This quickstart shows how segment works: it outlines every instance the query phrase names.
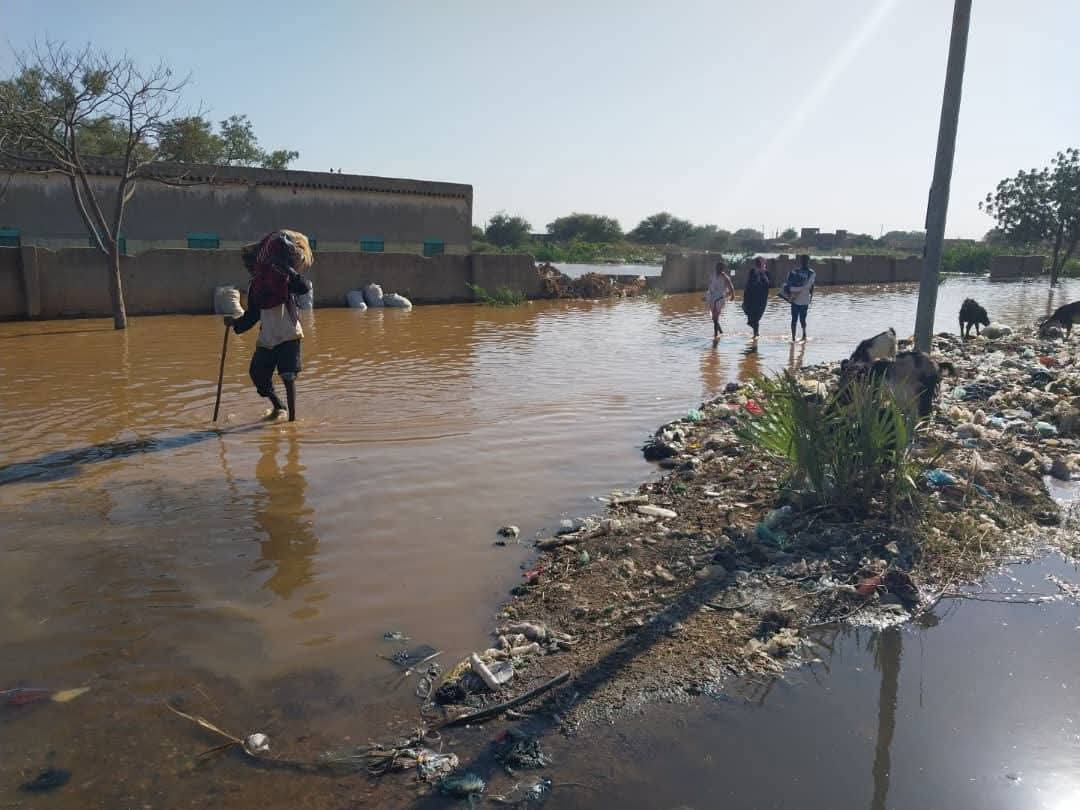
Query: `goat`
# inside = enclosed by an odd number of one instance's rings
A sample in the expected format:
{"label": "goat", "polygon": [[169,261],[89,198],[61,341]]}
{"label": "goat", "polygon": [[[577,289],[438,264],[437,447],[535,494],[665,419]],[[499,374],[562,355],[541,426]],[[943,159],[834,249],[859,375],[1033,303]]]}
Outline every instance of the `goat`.
{"label": "goat", "polygon": [[955,368],[951,363],[934,361],[926,354],[917,350],[899,353],[894,360],[882,359],[870,363],[845,361],[841,366],[840,383],[842,387],[856,378],[867,376],[883,380],[889,387],[897,401],[907,410],[917,403],[916,410],[920,420],[930,416],[943,373],[955,376]]}
{"label": "goat", "polygon": [[1044,335],[1048,327],[1055,325],[1065,328],[1067,338],[1071,336],[1071,330],[1074,325],[1080,322],[1080,301],[1061,306],[1051,315],[1038,324],[1040,334]]}
{"label": "goat", "polygon": [[970,337],[970,331],[973,325],[977,336],[981,334],[980,326],[989,326],[990,321],[986,310],[973,299],[967,297],[959,310],[959,320],[961,335],[965,338]]}
{"label": "goat", "polygon": [[896,358],[897,349],[897,339],[895,329],[891,328],[861,342],[850,357],[850,362],[859,363],[871,363],[879,360]]}

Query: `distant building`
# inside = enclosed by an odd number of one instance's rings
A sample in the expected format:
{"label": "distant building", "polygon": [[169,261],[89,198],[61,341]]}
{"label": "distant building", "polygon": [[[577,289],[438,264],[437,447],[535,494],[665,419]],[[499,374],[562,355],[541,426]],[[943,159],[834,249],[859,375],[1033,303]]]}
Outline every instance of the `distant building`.
{"label": "distant building", "polygon": [[822,233],[818,227],[805,227],[801,229],[799,242],[801,246],[828,250],[842,246],[847,241],[848,233],[846,229],[838,229],[833,233]]}
{"label": "distant building", "polygon": [[[122,230],[123,246],[129,254],[156,248],[236,248],[276,228],[292,228],[308,234],[317,250],[437,254],[470,252],[473,190],[471,185],[321,172],[285,171],[235,167],[163,165],[156,170],[164,177],[184,177],[181,185],[142,180],[127,207]],[[29,162],[0,164],[0,231],[6,244],[36,245],[53,248],[88,246],[90,237],[77,212],[67,178]],[[98,161],[92,183],[106,206],[110,206],[116,181],[112,162]]]}

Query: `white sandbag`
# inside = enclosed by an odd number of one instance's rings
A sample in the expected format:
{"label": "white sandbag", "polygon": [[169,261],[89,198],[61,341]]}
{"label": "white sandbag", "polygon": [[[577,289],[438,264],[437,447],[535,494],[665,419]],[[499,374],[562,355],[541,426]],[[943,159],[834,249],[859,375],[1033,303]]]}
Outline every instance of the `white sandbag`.
{"label": "white sandbag", "polygon": [[378,285],[373,283],[366,286],[363,291],[365,300],[369,307],[383,307],[383,293],[382,288]]}
{"label": "white sandbag", "polygon": [[297,296],[297,305],[300,310],[309,310],[313,309],[313,286],[309,291],[309,292],[299,296]]}
{"label": "white sandbag", "polygon": [[367,310],[367,305],[365,301],[363,290],[352,290],[347,292],[346,296],[347,306],[352,309]]}
{"label": "white sandbag", "polygon": [[243,309],[241,306],[240,291],[234,286],[221,286],[214,289],[213,300],[213,308],[214,314],[239,318],[243,313]]}
{"label": "white sandbag", "polygon": [[403,296],[396,293],[392,293],[385,295],[382,300],[384,307],[411,309],[412,305],[411,301]]}

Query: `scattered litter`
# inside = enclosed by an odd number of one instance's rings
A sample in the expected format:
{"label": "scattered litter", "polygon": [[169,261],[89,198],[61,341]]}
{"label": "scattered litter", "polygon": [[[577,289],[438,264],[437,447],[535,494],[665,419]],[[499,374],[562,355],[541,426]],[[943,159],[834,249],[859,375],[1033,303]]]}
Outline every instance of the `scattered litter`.
{"label": "scattered litter", "polygon": [[515,540],[519,538],[520,534],[520,528],[514,525],[507,525],[498,529],[497,534],[503,538]]}
{"label": "scattered litter", "polygon": [[930,470],[925,473],[926,478],[932,485],[941,487],[954,485],[958,483],[958,479],[950,473],[939,468]]}
{"label": "scattered litter", "polygon": [[704,418],[704,414],[700,410],[696,409],[691,409],[686,416],[686,421],[693,422],[701,422]]}
{"label": "scattered litter", "polygon": [[386,641],[398,642],[412,640],[401,631],[386,631],[383,635],[383,639]]}
{"label": "scattered litter", "polygon": [[649,504],[637,506],[636,511],[642,515],[666,519],[673,519],[678,516],[676,512],[672,510]]}
{"label": "scattered litter", "polygon": [[90,687],[83,687],[61,690],[53,690],[45,688],[35,688],[22,687],[0,691],[0,706],[16,707],[45,702],[51,702],[63,704],[71,701],[90,691]]}
{"label": "scattered litter", "polygon": [[496,760],[510,776],[517,770],[534,769],[541,769],[552,763],[550,759],[543,751],[539,738],[525,733],[516,729],[509,729],[506,733],[505,739],[499,744],[494,755]]}
{"label": "scattered litter", "polygon": [[445,795],[455,798],[471,798],[482,793],[486,787],[485,781],[475,773],[468,772],[445,777],[437,783],[439,791]]}
{"label": "scattered litter", "polygon": [[383,659],[389,661],[405,669],[413,669],[441,655],[441,651],[436,650],[429,645],[420,645],[411,649],[398,650],[391,656],[379,655]]}

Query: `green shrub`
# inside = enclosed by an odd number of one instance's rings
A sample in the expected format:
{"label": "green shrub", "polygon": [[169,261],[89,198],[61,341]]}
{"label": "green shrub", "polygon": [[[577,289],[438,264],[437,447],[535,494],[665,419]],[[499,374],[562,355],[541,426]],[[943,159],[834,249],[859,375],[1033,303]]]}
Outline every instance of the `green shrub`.
{"label": "green shrub", "polygon": [[866,515],[877,503],[892,512],[914,497],[920,468],[911,453],[916,424],[885,384],[866,378],[856,379],[825,397],[809,396],[795,377],[786,373],[776,377],[759,379],[763,412],[739,426],[739,437],[761,451],[787,461],[790,471],[787,486],[814,504]]}
{"label": "green shrub", "polygon": [[947,273],[975,274],[989,272],[992,257],[1001,251],[987,245],[958,245],[946,247],[942,254],[940,272]]}
{"label": "green shrub", "polygon": [[473,292],[479,302],[491,306],[516,306],[527,302],[527,297],[523,292],[505,287],[500,287],[490,294],[486,289],[479,285],[467,283],[467,287]]}

